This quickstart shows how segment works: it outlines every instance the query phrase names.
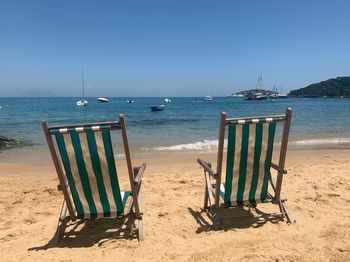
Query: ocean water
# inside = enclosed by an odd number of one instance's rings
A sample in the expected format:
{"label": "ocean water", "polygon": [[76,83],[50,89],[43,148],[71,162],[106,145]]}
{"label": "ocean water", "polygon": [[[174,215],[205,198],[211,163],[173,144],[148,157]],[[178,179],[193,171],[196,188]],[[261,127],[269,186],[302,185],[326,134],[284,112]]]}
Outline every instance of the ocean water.
{"label": "ocean water", "polygon": [[[134,153],[141,154],[180,152],[198,150],[216,150],[220,112],[225,111],[229,117],[257,116],[283,113],[288,106],[294,110],[290,138],[290,146],[296,148],[321,147],[331,148],[336,147],[350,147],[350,99],[284,99],[272,101],[246,101],[240,98],[230,98],[226,97],[216,98],[211,102],[204,102],[202,98],[171,98],[173,102],[166,104],[165,111],[152,112],[148,106],[163,104],[163,98],[110,98],[110,103],[98,103],[96,98],[88,98],[89,103],[88,107],[79,107],[75,105],[77,98],[0,98],[0,134],[20,139],[21,143],[12,150],[42,149],[47,148],[41,125],[41,120],[48,119],[50,125],[54,125],[87,122],[117,120],[120,113],[125,115],[130,146]],[[130,104],[125,101],[129,99],[135,99],[134,103]],[[117,144],[121,142],[119,136],[115,138]]]}

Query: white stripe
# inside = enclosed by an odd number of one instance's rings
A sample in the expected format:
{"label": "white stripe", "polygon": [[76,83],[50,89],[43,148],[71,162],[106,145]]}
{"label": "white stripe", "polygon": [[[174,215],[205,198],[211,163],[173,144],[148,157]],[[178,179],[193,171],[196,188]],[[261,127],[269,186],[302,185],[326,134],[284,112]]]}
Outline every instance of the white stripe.
{"label": "white stripe", "polygon": [[103,142],[102,134],[101,132],[97,132],[96,131],[95,136],[97,147],[98,154],[100,162],[103,179],[108,201],[110,205],[111,215],[112,217],[112,211],[116,213],[117,207],[114,200],[113,191],[110,180],[110,176],[107,162],[105,150]]}
{"label": "white stripe", "polygon": [[64,141],[67,153],[70,164],[71,171],[76,189],[78,194],[78,196],[82,204],[84,213],[84,218],[89,218],[90,216],[90,212],[88,203],[85,196],[82,184],[80,178],[76,160],[74,149],[72,145],[71,135],[67,134],[63,135],[64,139]]}
{"label": "white stripe", "polygon": [[268,123],[273,121],[273,118],[266,118],[266,122],[268,122]]}
{"label": "white stripe", "polygon": [[82,127],[79,127],[75,128],[75,131],[78,132],[83,132],[84,130],[84,128]]}
{"label": "white stripe", "polygon": [[100,130],[100,126],[93,126],[91,127],[92,131],[99,131]]}
{"label": "white stripe", "polygon": [[248,200],[249,198],[249,192],[251,187],[251,183],[253,174],[253,170],[255,147],[255,143],[256,143],[255,139],[256,129],[256,125],[250,125],[249,128],[249,140],[248,144],[247,163],[246,175],[245,186],[243,196],[243,201]]}
{"label": "white stripe", "polygon": [[66,128],[62,128],[58,130],[59,132],[59,133],[63,134],[67,134],[68,133],[68,129]]}
{"label": "white stripe", "polygon": [[245,120],[238,120],[238,124],[245,124]]}
{"label": "white stripe", "polygon": [[243,126],[241,125],[236,125],[236,130],[235,145],[235,149],[234,162],[232,178],[232,183],[231,200],[236,201],[237,197],[238,187],[239,171],[240,165],[241,149],[242,141],[242,132]]}
{"label": "white stripe", "polygon": [[268,123],[264,123],[262,133],[263,131],[262,137],[261,156],[260,154],[258,177],[257,186],[255,196],[255,200],[260,199],[260,194],[262,189],[263,181],[265,170],[265,163],[267,151],[268,137],[268,133],[269,125]]}
{"label": "white stripe", "polygon": [[98,213],[102,213],[103,215],[103,208],[101,202],[101,200],[99,194],[97,182],[93,168],[91,161],[91,157],[90,154],[87,140],[86,133],[80,133],[79,135],[83,159],[87,173],[94,203],[96,207],[96,212]]}
{"label": "white stripe", "polygon": [[259,119],[252,119],[252,123],[259,123]]}

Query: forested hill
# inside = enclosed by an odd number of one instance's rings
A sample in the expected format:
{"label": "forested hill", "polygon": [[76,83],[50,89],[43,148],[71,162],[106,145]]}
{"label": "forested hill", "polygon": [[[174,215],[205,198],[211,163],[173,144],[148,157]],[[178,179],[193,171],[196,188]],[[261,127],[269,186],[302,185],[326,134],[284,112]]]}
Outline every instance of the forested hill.
{"label": "forested hill", "polygon": [[350,97],[350,77],[338,77],[336,78],[328,79],[328,80],[317,83],[312,84],[303,88],[295,90],[293,90],[287,95],[294,97],[325,97],[323,96],[332,97]]}

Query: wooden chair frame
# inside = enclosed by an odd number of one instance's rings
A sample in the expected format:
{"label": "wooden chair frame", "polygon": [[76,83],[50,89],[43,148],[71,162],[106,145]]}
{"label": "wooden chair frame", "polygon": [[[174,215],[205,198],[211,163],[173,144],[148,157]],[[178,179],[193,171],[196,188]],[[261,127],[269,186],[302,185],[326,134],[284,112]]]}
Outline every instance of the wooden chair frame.
{"label": "wooden chair frame", "polygon": [[[222,210],[225,206],[224,203],[220,203],[220,186],[222,182],[222,171],[223,157],[225,133],[226,126],[230,124],[231,121],[242,120],[249,120],[257,118],[266,118],[270,117],[283,118],[279,122],[284,122],[284,125],[278,163],[279,164],[271,163],[271,168],[277,171],[277,178],[275,183],[270,174],[269,179],[273,192],[272,196],[269,192],[269,196],[273,204],[278,204],[282,216],[286,218],[288,223],[293,223],[294,221],[289,212],[285,203],[287,200],[281,198],[281,191],[283,178],[283,174],[287,174],[285,167],[286,156],[289,136],[290,127],[292,115],[292,109],[287,107],[285,115],[280,115],[256,117],[234,118],[227,118],[225,112],[222,112],[220,121],[218,150],[217,159],[217,168],[216,173],[212,168],[211,163],[198,158],[197,161],[204,170],[205,182],[204,209],[205,210],[209,209],[209,213],[213,222],[214,229],[219,229],[222,222]],[[215,183],[215,188],[212,187],[211,179],[214,179]]]}
{"label": "wooden chair frame", "polygon": [[122,218],[129,217],[132,221],[131,236],[133,233],[135,220],[138,220],[137,232],[138,240],[143,241],[143,227],[142,218],[143,214],[142,209],[142,192],[141,188],[142,182],[142,177],[146,168],[146,164],[144,163],[140,166],[133,168],[131,160],[124,116],[121,114],[119,117],[119,121],[101,122],[93,123],[49,127],[47,120],[42,121],[42,125],[48,145],[59,180],[58,190],[63,192],[64,200],[62,206],[56,231],[54,238],[55,243],[58,243],[63,237],[68,221],[75,221],[78,219],[76,216],[72,198],[69,192],[69,184],[58,156],[50,131],[51,129],[75,127],[81,127],[101,125],[110,125],[112,130],[121,130],[129,178],[131,190],[131,202],[126,213],[124,209],[124,213],[117,218]]}

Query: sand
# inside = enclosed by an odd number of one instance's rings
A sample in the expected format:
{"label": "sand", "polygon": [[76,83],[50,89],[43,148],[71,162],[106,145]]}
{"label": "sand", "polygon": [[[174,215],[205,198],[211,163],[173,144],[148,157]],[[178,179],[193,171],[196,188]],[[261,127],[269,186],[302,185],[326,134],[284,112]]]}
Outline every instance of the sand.
{"label": "sand", "polygon": [[[289,172],[284,178],[283,197],[288,199],[287,204],[291,213],[296,220],[296,224],[288,225],[278,214],[278,207],[271,204],[259,204],[257,210],[237,208],[225,211],[225,223],[222,231],[213,231],[207,215],[201,211],[204,191],[204,181],[202,172],[195,160],[199,154],[145,159],[137,159],[133,165],[139,164],[145,161],[148,165],[143,182],[144,224],[144,241],[130,240],[123,224],[112,219],[70,225],[68,229],[69,235],[58,245],[53,245],[50,241],[54,234],[63,197],[56,189],[57,181],[55,172],[50,161],[46,161],[41,165],[19,161],[12,162],[0,161],[0,261],[72,261],[90,260],[95,261],[166,261],[170,260],[193,261],[350,261],[350,150],[313,150],[311,151],[289,151],[287,165]],[[124,165],[119,172],[122,178],[123,187],[127,186],[127,176]],[[202,157],[215,162],[215,155],[202,155]]]}

